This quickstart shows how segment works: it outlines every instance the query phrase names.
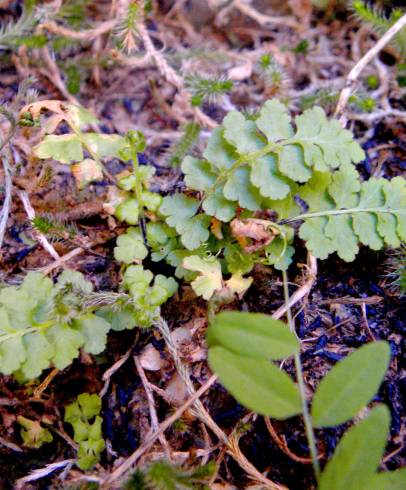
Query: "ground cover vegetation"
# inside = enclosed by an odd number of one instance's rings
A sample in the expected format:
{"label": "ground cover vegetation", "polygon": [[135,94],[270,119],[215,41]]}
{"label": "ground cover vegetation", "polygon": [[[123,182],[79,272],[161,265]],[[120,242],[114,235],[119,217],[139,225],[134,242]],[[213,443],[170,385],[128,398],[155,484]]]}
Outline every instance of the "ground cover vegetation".
{"label": "ground cover vegetation", "polygon": [[2,246],[2,284],[0,290],[1,483],[7,488],[124,488],[141,489],[228,488],[396,490],[406,486],[403,445],[405,429],[401,369],[404,328],[402,309],[405,290],[406,182],[404,178],[404,70],[406,15],[401,6],[358,2],[292,2],[270,6],[248,1],[168,2],[126,1],[100,3],[70,0],[66,2],[4,2],[0,46],[5,75],[0,77],[3,94],[0,156],[3,168],[3,205],[0,218],[0,242]]}

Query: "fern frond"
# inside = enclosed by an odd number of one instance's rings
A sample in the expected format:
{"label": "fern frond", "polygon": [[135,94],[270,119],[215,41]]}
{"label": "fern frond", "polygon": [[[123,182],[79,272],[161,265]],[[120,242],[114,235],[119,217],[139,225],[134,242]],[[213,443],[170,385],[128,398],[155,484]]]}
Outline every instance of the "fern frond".
{"label": "fern frond", "polygon": [[317,258],[324,259],[331,253],[336,252],[344,260],[349,262],[353,260],[358,252],[359,244],[365,245],[374,250],[382,249],[386,245],[396,248],[406,239],[406,181],[399,176],[389,181],[384,179],[372,179],[361,183],[357,171],[349,165],[345,165],[331,176],[327,174],[315,174],[311,180],[300,189],[300,196],[309,206],[309,212],[286,220],[285,223],[300,220],[304,221],[300,228],[299,236],[306,241],[307,247]]}

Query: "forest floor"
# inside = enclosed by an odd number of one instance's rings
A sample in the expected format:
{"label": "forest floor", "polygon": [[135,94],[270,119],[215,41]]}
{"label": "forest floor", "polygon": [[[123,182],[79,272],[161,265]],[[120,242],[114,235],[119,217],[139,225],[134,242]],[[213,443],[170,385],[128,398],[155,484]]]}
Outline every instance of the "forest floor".
{"label": "forest floor", "polygon": [[[23,483],[22,488],[65,488],[92,483],[92,477],[109,474],[141,445],[150,428],[150,410],[144,384],[133,358],[139,359],[152,390],[158,419],[163,421],[187,399],[188,393],[158,330],[135,330],[110,333],[105,353],[97,356],[83,355],[68,368],[49,377],[50,371],[27,386],[8,376],[0,376],[0,489],[16,488],[16,481],[43,467],[44,473],[35,481]],[[226,94],[205,102],[201,107],[202,132],[190,151],[199,156],[211,130],[232,108],[255,112],[268,98],[277,97],[296,113],[316,103],[332,115],[349,71],[375,42],[378,36],[344,9],[317,11],[307,2],[255,2],[255,9],[245,9],[244,2],[231,2],[228,7],[215,7],[216,2],[194,1],[158,2],[145,25],[155,46],[165,55],[165,62],[186,80],[195,74],[233,80],[233,88]],[[24,45],[0,50],[0,101],[11,104],[22,81],[32,75],[39,98],[76,101],[97,115],[100,132],[122,134],[133,128],[143,132],[148,143],[143,158],[157,169],[152,189],[165,195],[182,186],[182,173],[171,162],[184,125],[197,116],[184,94],[155,62],[143,56],[143,45],[135,38],[138,49],[128,56],[117,49],[109,31],[75,40],[73,34],[111,21],[112,2],[84,2],[86,15],[78,28],[58,19],[57,25],[67,25],[67,32],[45,32],[48,38],[70,39],[62,49],[53,50],[51,44],[32,49]],[[393,250],[378,252],[363,248],[355,261],[348,265],[334,256],[319,263],[312,289],[294,309],[297,332],[302,344],[305,380],[310,392],[333,364],[355,348],[373,339],[389,340],[393,354],[390,368],[376,398],[390,407],[393,425],[381,469],[393,470],[406,464],[406,452],[405,305],[388,276]],[[31,155],[36,136],[20,128],[13,139],[12,148],[17,166],[9,218],[1,254],[1,279],[6,284],[17,283],[27,271],[50,267],[50,275],[55,277],[61,270],[37,240],[18,193],[25,190],[37,215],[48,214],[75,228],[75,237],[52,243],[59,256],[79,250],[64,266],[83,272],[98,290],[117,290],[121,266],[113,258],[115,239],[126,228],[104,212],[107,184],[104,180],[80,190],[66,165],[36,164]],[[349,126],[368,155],[358,168],[364,178],[406,175],[406,91],[397,84],[397,53],[390,45],[368,65],[360,76],[355,99],[345,108]],[[200,399],[214,423],[227,435],[237,434],[239,450],[257,471],[293,490],[315,488],[302,422],[295,418],[271,423],[241,407],[217,381]],[[156,440],[136,463],[140,466],[171,454],[174,462],[195,466],[213,459],[219,464],[210,489],[263,488],[250,473],[225,451],[223,443],[191,409],[165,432],[167,446]],[[189,369],[196,389],[210,378],[205,341],[206,306],[185,283],[161,311],[176,339],[180,358]],[[74,458],[73,444],[62,419],[64,407],[80,393],[103,393],[103,433],[108,444],[99,466],[85,474],[68,462],[55,472],[45,465]],[[270,314],[283,304],[283,290],[279,274],[257,266],[252,287],[233,308]],[[53,441],[37,449],[24,449],[16,420],[19,414],[52,427]],[[289,270],[292,292],[307,279],[306,251],[297,240],[297,265]],[[345,427],[316,431],[320,454],[331,455]],[[0,2],[0,16],[6,23],[21,15],[21,2]],[[109,174],[116,175],[126,167],[114,160],[108,164]],[[171,275],[170,266],[150,264],[152,271]],[[365,112],[366,98],[374,99],[376,105]],[[271,55],[271,67],[260,66],[266,55]],[[371,76],[377,79],[377,86],[371,88]],[[77,88],[71,79],[78,73]]]}

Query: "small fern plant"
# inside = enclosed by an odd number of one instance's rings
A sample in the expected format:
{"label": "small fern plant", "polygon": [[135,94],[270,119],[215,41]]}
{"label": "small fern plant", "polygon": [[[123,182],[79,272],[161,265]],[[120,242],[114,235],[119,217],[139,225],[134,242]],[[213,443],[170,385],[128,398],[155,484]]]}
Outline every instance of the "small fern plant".
{"label": "small fern plant", "polygon": [[361,244],[377,250],[387,246],[397,249],[406,236],[406,186],[403,177],[396,177],[391,180],[373,178],[363,183],[354,165],[364,159],[364,152],[348,130],[342,129],[337,120],[328,120],[323,110],[318,107],[309,109],[292,119],[285,106],[276,100],[267,101],[257,115],[248,117],[235,111],[228,114],[221,125],[212,132],[202,159],[186,156],[182,162],[186,191],[164,197],[153,218],[146,226],[147,246],[142,245],[139,231],[131,230],[133,256],[127,256],[127,261],[143,260],[150,250],[152,261],[164,260],[175,268],[175,276],[191,281],[195,291],[208,300],[225,288],[224,274],[231,274],[238,291],[242,293],[248,283],[243,276],[249,273],[257,262],[285,271],[293,260],[295,233],[304,240],[307,248],[316,258],[324,259],[335,252],[344,260],[349,262],[355,259]]}
{"label": "small fern plant", "polygon": [[102,403],[100,397],[96,394],[81,393],[74,402],[68,405],[65,409],[64,421],[72,426],[74,442],[78,443],[77,460],[77,464],[80,469],[85,470],[91,469],[95,464],[99,462],[101,455],[105,448],[105,443],[102,433],[102,424],[103,420],[101,416]]}

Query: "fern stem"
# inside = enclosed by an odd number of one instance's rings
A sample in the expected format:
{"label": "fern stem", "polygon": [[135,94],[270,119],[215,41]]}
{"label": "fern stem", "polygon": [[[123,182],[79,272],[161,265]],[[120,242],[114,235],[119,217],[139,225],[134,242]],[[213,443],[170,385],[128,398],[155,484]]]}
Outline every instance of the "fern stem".
{"label": "fern stem", "polygon": [[[303,416],[305,427],[307,437],[316,479],[318,482],[320,475],[320,469],[317,449],[314,432],[306,398],[306,391],[304,382],[302,365],[300,357],[300,353],[296,353],[294,357],[295,367],[297,374],[297,378],[300,395],[302,403]],[[287,307],[286,313],[290,330],[296,335],[290,306],[289,305],[289,301],[288,280],[286,271],[282,271],[283,281],[284,296]]]}
{"label": "fern stem", "polygon": [[138,204],[139,210],[139,224],[141,231],[143,239],[145,245],[148,246],[145,218],[144,215],[144,208],[142,198],[142,184],[140,179],[138,170],[139,168],[139,163],[138,154],[135,148],[131,144],[131,155],[134,173],[135,179],[135,193]]}
{"label": "fern stem", "polygon": [[400,214],[406,214],[406,210],[399,209],[383,208],[347,208],[349,209],[330,210],[322,211],[318,212],[306,213],[290,218],[285,219],[280,221],[279,224],[284,224],[316,217],[322,217],[338,215],[358,213],[362,212],[371,213],[377,213]]}

